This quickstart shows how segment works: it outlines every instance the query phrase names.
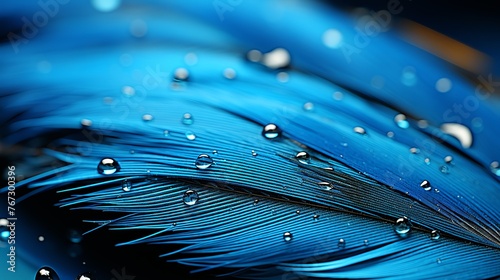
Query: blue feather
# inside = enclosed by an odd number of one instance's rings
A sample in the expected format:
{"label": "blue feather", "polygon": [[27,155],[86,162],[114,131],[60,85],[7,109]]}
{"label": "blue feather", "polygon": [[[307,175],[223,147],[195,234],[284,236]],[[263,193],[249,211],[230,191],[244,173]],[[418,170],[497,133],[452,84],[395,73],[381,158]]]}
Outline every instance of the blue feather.
{"label": "blue feather", "polygon": [[[140,5],[130,0],[111,14],[98,13],[89,4],[69,3],[60,7],[60,14],[33,39],[18,46],[23,55],[11,56],[12,45],[0,45],[4,60],[0,90],[4,112],[0,117],[3,150],[22,146],[23,154],[12,157],[4,152],[6,159],[15,158],[24,177],[16,186],[31,190],[16,202],[21,206],[42,193],[56,193],[62,198],[57,206],[76,210],[116,214],[112,217],[86,221],[96,225],[83,236],[87,239],[102,230],[140,232],[140,237],[115,243],[122,247],[152,244],[166,250],[159,258],[187,266],[196,273],[211,272],[231,277],[281,279],[326,278],[355,279],[500,278],[500,178],[491,165],[500,158],[500,149],[495,149],[500,111],[497,104],[470,94],[477,88],[439,59],[395,38],[391,32],[372,39],[369,45],[346,61],[345,49],[331,49],[320,43],[322,32],[334,25],[347,43],[356,33],[345,14],[314,2],[282,7],[284,1],[236,2],[222,23],[215,2],[177,2],[147,1],[141,5],[146,8],[147,36],[133,39],[128,31],[130,22],[128,6]],[[473,100],[478,105],[470,114],[482,121],[482,131],[473,131],[471,148],[444,132],[442,125],[449,122],[446,111],[464,100]],[[254,48],[267,54],[283,47],[292,59],[277,69],[262,59],[257,62],[243,58]],[[401,82],[401,73],[409,64],[417,70],[416,82],[410,86]],[[0,16],[37,11],[35,6],[8,5]],[[437,92],[433,84],[444,75],[454,83],[447,94]],[[454,124],[472,128],[472,117],[463,117]],[[371,84],[374,76],[385,77],[382,88]],[[404,126],[393,120],[400,114],[406,114]],[[266,136],[266,125],[275,125],[274,135]],[[279,21],[265,11],[276,11]],[[176,20],[165,19],[163,11]]]}

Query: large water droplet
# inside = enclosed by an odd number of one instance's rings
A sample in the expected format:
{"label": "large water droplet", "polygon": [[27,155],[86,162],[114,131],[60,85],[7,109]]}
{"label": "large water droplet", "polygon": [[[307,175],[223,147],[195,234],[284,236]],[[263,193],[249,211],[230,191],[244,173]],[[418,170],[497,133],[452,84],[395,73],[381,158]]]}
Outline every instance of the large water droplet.
{"label": "large water droplet", "polygon": [[280,137],[282,132],[280,128],[277,125],[273,124],[267,124],[263,129],[262,134],[265,138],[270,139],[276,139]]}
{"label": "large water droplet", "polygon": [[188,140],[192,140],[191,141],[196,139],[196,135],[192,132],[191,131],[187,131],[185,134],[185,135]]}
{"label": "large water droplet", "polygon": [[500,163],[498,161],[494,161],[490,163],[490,168],[491,172],[497,176],[500,176]]}
{"label": "large water droplet", "polygon": [[395,223],[394,228],[395,232],[399,234],[400,235],[404,235],[408,233],[411,229],[412,225],[410,221],[407,217],[401,217],[403,218],[398,218]]}
{"label": "large water droplet", "polygon": [[307,152],[303,151],[301,151],[297,153],[295,157],[300,163],[305,164],[309,164],[310,160],[310,156]]}
{"label": "large water droplet", "polygon": [[353,130],[355,132],[362,135],[365,135],[366,133],[365,129],[361,127],[357,126],[358,127],[354,127]]}
{"label": "large water droplet", "polygon": [[424,162],[426,165],[430,165],[431,161],[430,158],[426,158],[425,157]]}
{"label": "large water droplet", "polygon": [[120,170],[120,166],[117,161],[112,158],[103,158],[98,165],[97,170],[99,174],[109,175],[119,171]]}
{"label": "large water droplet", "polygon": [[195,162],[195,164],[196,168],[201,169],[206,169],[210,167],[213,163],[213,159],[208,155],[204,154],[200,154],[202,155],[199,155]]}
{"label": "large water droplet", "polygon": [[432,230],[430,236],[430,237],[432,240],[436,240],[440,238],[440,232],[437,230]]}
{"label": "large water droplet", "polygon": [[403,114],[399,114],[394,117],[394,120],[399,127],[405,129],[409,127],[410,125],[408,121],[407,120],[406,116]]}
{"label": "large water droplet", "polygon": [[49,267],[45,266],[36,271],[35,280],[58,280],[60,279],[55,270]]}
{"label": "large water droplet", "polygon": [[196,204],[199,199],[199,196],[197,192],[193,190],[188,190],[184,193],[183,198],[184,205],[185,204],[191,206]]}
{"label": "large water droplet", "polygon": [[186,113],[183,115],[182,122],[182,123],[186,125],[190,125],[193,124],[194,120],[192,115],[190,113]]}
{"label": "large water droplet", "polygon": [[426,191],[430,191],[431,189],[431,185],[429,181],[425,180],[421,182],[420,186]]}
{"label": "large water droplet", "polygon": [[285,232],[283,235],[283,237],[284,241],[289,242],[293,239],[293,237],[292,233],[288,232]]}
{"label": "large water droplet", "polygon": [[126,180],[122,181],[122,190],[126,192],[127,192],[131,191],[132,187],[132,182],[128,181],[129,180]]}

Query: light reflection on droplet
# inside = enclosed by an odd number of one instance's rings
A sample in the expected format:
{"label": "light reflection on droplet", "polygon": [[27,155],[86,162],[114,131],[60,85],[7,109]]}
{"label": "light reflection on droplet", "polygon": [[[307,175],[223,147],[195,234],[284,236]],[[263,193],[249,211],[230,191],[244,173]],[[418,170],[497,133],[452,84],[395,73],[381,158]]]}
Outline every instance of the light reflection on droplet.
{"label": "light reflection on droplet", "polygon": [[456,123],[445,123],[440,126],[441,131],[454,137],[459,140],[463,148],[470,148],[473,142],[473,138],[472,133],[469,128],[464,125]]}

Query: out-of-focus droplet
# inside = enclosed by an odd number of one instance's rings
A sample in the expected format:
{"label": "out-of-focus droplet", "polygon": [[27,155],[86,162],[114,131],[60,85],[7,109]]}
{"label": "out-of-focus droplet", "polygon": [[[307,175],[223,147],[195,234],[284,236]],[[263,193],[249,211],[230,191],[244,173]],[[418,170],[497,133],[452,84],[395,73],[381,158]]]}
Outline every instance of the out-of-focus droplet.
{"label": "out-of-focus droplet", "polygon": [[153,116],[150,114],[144,114],[142,117],[143,121],[147,121],[145,122],[151,121],[153,120]]}
{"label": "out-of-focus droplet", "polygon": [[193,124],[194,120],[193,116],[189,113],[184,113],[182,119],[182,123],[186,125],[190,125]]}
{"label": "out-of-focus droplet", "polygon": [[390,138],[393,138],[395,134],[393,133],[395,132],[390,131],[389,132],[388,131],[386,135]]}
{"label": "out-of-focus droplet", "polygon": [[42,242],[45,240],[45,237],[41,235],[38,237],[38,239],[41,243]]}
{"label": "out-of-focus droplet", "polygon": [[442,172],[440,173],[447,174],[449,173],[449,167],[444,165],[442,166],[440,166],[439,170]]}
{"label": "out-of-focus droplet", "polygon": [[288,232],[286,232],[283,234],[283,238],[285,242],[290,242],[293,238],[293,237],[292,233]]}
{"label": "out-of-focus droplet", "polygon": [[452,87],[452,83],[450,79],[446,78],[441,78],[437,80],[435,86],[436,90],[443,93],[450,91]]}
{"label": "out-of-focus droplet", "polygon": [[417,148],[413,147],[411,149],[410,147],[410,152],[413,154],[417,154],[421,151]]}
{"label": "out-of-focus droplet", "polygon": [[429,181],[425,180],[421,182],[420,187],[421,187],[426,191],[430,191],[431,189],[431,185]]}
{"label": "out-of-focus droplet", "polygon": [[188,80],[189,76],[189,74],[188,69],[180,67],[182,68],[177,68],[174,73],[174,80],[177,81],[184,81]]}
{"label": "out-of-focus droplet", "polygon": [[41,60],[43,61],[38,62],[37,66],[38,70],[40,73],[47,74],[51,72],[52,68],[52,66],[50,62],[46,60]]}
{"label": "out-of-focus droplet", "polygon": [[47,266],[45,266],[37,270],[35,277],[35,280],[60,280],[59,276],[58,275],[55,271],[55,270]]}
{"label": "out-of-focus droplet", "polygon": [[100,162],[97,167],[97,170],[99,174],[108,175],[114,174],[114,173],[119,171],[120,170],[120,166],[118,162],[115,159],[111,158],[103,158]]}
{"label": "out-of-focus droplet", "polygon": [[284,83],[288,82],[289,78],[289,74],[285,72],[279,72],[276,76],[277,80],[282,83]]}
{"label": "out-of-focus droplet", "polygon": [[88,119],[82,119],[81,122],[80,121],[82,127],[87,128],[92,126],[92,121]]}
{"label": "out-of-focus droplet", "polygon": [[169,130],[165,130],[164,129],[163,134],[165,137],[169,137],[170,135],[170,134]]}
{"label": "out-of-focus droplet", "polygon": [[339,101],[343,99],[343,93],[338,91],[337,91],[333,93],[332,96],[333,99]]}
{"label": "out-of-focus droplet", "polygon": [[125,96],[130,97],[135,95],[135,89],[133,87],[129,86],[125,86],[122,88],[122,92]]}
{"label": "out-of-focus droplet", "polygon": [[265,138],[270,139],[276,139],[280,137],[282,133],[281,129],[276,125],[274,124],[267,124],[263,129],[262,134]]}
{"label": "out-of-focus droplet", "polygon": [[97,11],[104,12],[110,12],[115,10],[120,6],[121,2],[121,0],[91,0],[92,5]]}
{"label": "out-of-focus droplet", "polygon": [[306,111],[312,111],[314,108],[314,104],[311,102],[306,102],[305,104],[304,102],[303,109]]}
{"label": "out-of-focus droplet", "polygon": [[335,29],[328,29],[323,33],[322,40],[323,43],[326,47],[334,49],[340,48],[342,44],[342,34],[339,30]]}
{"label": "out-of-focus droplet", "polygon": [[401,217],[403,218],[398,218],[395,223],[394,228],[395,232],[399,234],[400,235],[404,235],[408,233],[411,229],[412,225],[410,221],[407,217]]}
{"label": "out-of-focus droplet", "polygon": [[147,24],[144,20],[140,19],[136,19],[132,21],[130,25],[130,32],[134,37],[139,38],[143,37],[147,34],[148,28]]}
{"label": "out-of-focus droplet", "polygon": [[401,82],[405,85],[409,87],[414,86],[417,82],[417,77],[415,68],[411,67],[412,66],[408,66],[403,69],[401,77]]}
{"label": "out-of-focus droplet", "polygon": [[358,127],[354,127],[353,130],[355,132],[362,135],[365,135],[366,133],[365,129],[361,127],[357,126]]}
{"label": "out-of-focus droplet", "polygon": [[122,190],[126,192],[127,192],[131,191],[132,187],[132,182],[127,180],[123,180],[122,183]]}
{"label": "out-of-focus droplet", "polygon": [[249,60],[253,62],[259,62],[262,58],[262,53],[260,51],[256,50],[250,50],[247,54],[248,61]]}
{"label": "out-of-focus droplet", "polygon": [[447,156],[445,156],[444,159],[445,163],[451,163],[453,159],[453,157],[449,155]]}
{"label": "out-of-focus droplet", "polygon": [[286,49],[282,48],[277,48],[267,53],[265,53],[262,59],[262,63],[266,66],[272,69],[284,68],[285,67],[289,66],[290,62],[290,55],[288,51]]}
{"label": "out-of-focus droplet", "polygon": [[405,129],[409,127],[410,125],[405,115],[403,114],[397,114],[394,118],[394,120],[399,127]]}
{"label": "out-of-focus droplet", "polygon": [[296,159],[301,163],[305,164],[309,164],[310,160],[310,156],[307,152],[303,151],[299,151],[295,156]]}
{"label": "out-of-focus droplet", "polygon": [[200,154],[202,155],[199,155],[195,162],[195,164],[196,168],[201,169],[206,169],[210,167],[213,163],[213,159],[208,155],[204,154]]}
{"label": "out-of-focus droplet", "polygon": [[363,242],[365,246],[368,246],[369,244],[369,240],[365,239]]}
{"label": "out-of-focus droplet", "polygon": [[426,165],[430,165],[431,161],[430,158],[426,158],[425,157],[424,162]]}
{"label": "out-of-focus droplet", "polygon": [[491,172],[497,176],[500,176],[500,163],[498,161],[494,161],[490,163],[490,168]]}
{"label": "out-of-focus droplet", "polygon": [[461,124],[455,123],[445,123],[440,126],[441,131],[454,137],[459,140],[463,148],[470,148],[473,142],[473,138],[472,133],[469,128]]}
{"label": "out-of-focus droplet", "polygon": [[199,200],[199,196],[197,192],[193,190],[188,190],[184,193],[183,198],[183,203],[189,206],[195,205],[198,201]]}
{"label": "out-of-focus droplet", "polygon": [[187,131],[185,134],[185,135],[188,140],[192,140],[191,141],[196,139],[196,135],[192,132],[191,131]]}
{"label": "out-of-focus droplet", "polygon": [[83,237],[80,231],[74,229],[70,229],[67,233],[67,237],[71,243],[77,244],[80,243]]}
{"label": "out-of-focus droplet", "polygon": [[440,237],[440,232],[437,230],[432,230],[430,236],[431,239],[434,240],[438,240]]}
{"label": "out-of-focus droplet", "polygon": [[236,76],[236,71],[232,68],[226,68],[223,72],[223,76],[227,79],[231,80],[235,78]]}
{"label": "out-of-focus droplet", "polygon": [[196,64],[197,64],[198,60],[196,53],[190,52],[185,55],[184,60],[186,64],[192,66]]}

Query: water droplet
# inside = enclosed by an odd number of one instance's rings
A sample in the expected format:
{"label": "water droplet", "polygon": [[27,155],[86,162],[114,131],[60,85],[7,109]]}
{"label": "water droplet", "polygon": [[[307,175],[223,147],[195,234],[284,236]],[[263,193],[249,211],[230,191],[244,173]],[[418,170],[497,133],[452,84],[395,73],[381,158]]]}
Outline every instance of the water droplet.
{"label": "water droplet", "polygon": [[288,82],[289,78],[289,74],[285,72],[279,72],[276,76],[277,80],[282,83],[284,83]]}
{"label": "water droplet", "polygon": [[277,48],[265,54],[262,58],[262,63],[266,66],[272,69],[284,68],[285,67],[289,66],[290,62],[290,55],[288,51],[286,49],[282,48]]}
{"label": "water droplet", "polygon": [[191,141],[196,139],[196,135],[192,132],[191,131],[187,131],[185,134],[185,135],[188,140],[192,140]]}
{"label": "water droplet", "polygon": [[253,205],[257,205],[259,201],[258,199],[255,199],[253,203]]}
{"label": "water droplet", "polygon": [[408,86],[412,86],[416,84],[417,80],[416,71],[413,67],[408,66],[403,69],[401,77],[401,81],[404,85]]}
{"label": "water droplet", "polygon": [[292,233],[288,232],[285,232],[283,235],[283,237],[284,241],[289,242],[293,239],[293,237]]}
{"label": "water droplet", "polygon": [[497,176],[500,176],[500,163],[498,161],[494,161],[490,163],[490,168],[491,172]]}
{"label": "water droplet", "polygon": [[92,6],[97,10],[100,12],[110,12],[116,9],[120,6],[121,0],[92,0]]}
{"label": "water droplet", "polygon": [[137,38],[139,38],[143,37],[147,34],[148,26],[146,22],[144,20],[140,19],[135,19],[131,22],[130,27],[130,31],[131,35]]}
{"label": "water droplet", "polygon": [[91,126],[92,126],[92,121],[88,119],[82,119],[80,123],[82,124],[80,125],[84,128],[87,128]]}
{"label": "water droplet", "polygon": [[430,236],[431,239],[434,240],[438,240],[440,237],[440,232],[437,230],[432,230]]}
{"label": "water droplet", "polygon": [[223,76],[227,79],[231,80],[235,78],[236,76],[236,71],[234,69],[230,68],[226,68],[223,72]]}
{"label": "water droplet", "polygon": [[440,258],[437,258],[436,261],[439,265],[442,261]]}
{"label": "water droplet", "polygon": [[435,86],[436,90],[443,93],[450,91],[452,87],[452,81],[447,78],[441,78],[436,82]]}
{"label": "water droplet", "polygon": [[193,124],[194,120],[192,115],[189,113],[185,113],[183,114],[182,123],[186,125],[190,125]]}
{"label": "water droplet", "polygon": [[424,161],[426,165],[430,165],[431,161],[430,158],[425,158]]}
{"label": "water droplet", "polygon": [[454,137],[460,142],[463,148],[470,148],[473,142],[473,138],[472,133],[469,128],[461,124],[455,123],[445,123],[440,126],[441,131]]}
{"label": "water droplet", "polygon": [[338,91],[337,91],[332,94],[332,98],[338,101],[339,101],[343,99],[343,93]]}
{"label": "water droplet", "polygon": [[255,157],[259,154],[253,150],[251,151],[252,155],[253,156]]}
{"label": "water droplet", "polygon": [[135,89],[133,87],[129,86],[125,86],[122,88],[122,92],[125,96],[130,97],[134,95],[135,95]]}
{"label": "water droplet", "polygon": [[68,238],[70,242],[77,244],[81,242],[82,238],[82,234],[77,230],[73,229],[70,229],[67,234],[67,238]]}
{"label": "water droplet", "polygon": [[431,185],[429,181],[425,180],[421,182],[420,186],[426,191],[432,190],[431,189]]}
{"label": "water droplet", "polygon": [[449,167],[444,165],[442,166],[440,166],[439,170],[442,172],[440,173],[447,174],[449,173]]}
{"label": "water droplet", "polygon": [[368,246],[369,244],[369,240],[365,239],[363,242],[365,246]]}
{"label": "water droplet", "polygon": [[338,240],[338,248],[345,248],[346,244],[345,240],[341,238]]}
{"label": "water droplet", "polygon": [[322,187],[326,190],[330,190],[333,189],[332,184],[328,182],[318,182],[318,185]]}
{"label": "water droplet", "polygon": [[177,224],[178,223],[174,222],[172,224],[173,227],[177,226]]}
{"label": "water droplet", "polygon": [[60,279],[55,270],[49,267],[45,266],[38,270],[35,276],[35,280],[58,280]]}
{"label": "water droplet", "polygon": [[313,216],[313,220],[315,221],[319,220],[319,216],[320,217],[318,214],[314,214]]}
{"label": "water droplet", "polygon": [[328,29],[323,33],[322,40],[323,43],[326,47],[334,49],[340,48],[342,44],[342,34],[339,30],[335,29]]}
{"label": "water droplet", "polygon": [[295,214],[300,214],[302,212],[299,210],[294,211],[297,213]]}
{"label": "water droplet", "polygon": [[447,156],[445,156],[444,159],[445,163],[451,163],[453,159],[453,157],[449,155]]}
{"label": "water droplet", "polygon": [[214,155],[218,155],[218,151],[217,150],[213,150],[212,153]]}
{"label": "water droplet", "polygon": [[421,151],[417,148],[414,147],[410,148],[410,152],[413,154],[416,154],[420,152]]}
{"label": "water droplet", "polygon": [[314,104],[311,102],[307,102],[303,105],[303,109],[307,111],[312,111],[314,108]]}
{"label": "water droplet", "polygon": [[282,133],[281,129],[276,125],[271,123],[272,124],[267,124],[263,129],[262,134],[265,138],[270,139],[276,139],[280,137]]}
{"label": "water droplet", "polygon": [[394,117],[394,120],[399,127],[405,129],[409,127],[410,125],[408,121],[407,120],[406,116],[403,114],[399,114]]}
{"label": "water droplet", "polygon": [[153,120],[153,116],[150,114],[144,114],[142,117],[143,121],[151,121]]}
{"label": "water droplet", "polygon": [[103,158],[98,165],[97,170],[99,174],[107,175],[114,174],[114,173],[119,171],[120,170],[120,166],[117,161],[112,158]]}
{"label": "water droplet", "polygon": [[44,235],[43,237],[42,235],[38,237],[38,239],[41,243],[42,242],[45,240]]}
{"label": "water droplet", "polygon": [[185,68],[177,68],[174,73],[174,81],[187,81],[189,76],[189,73],[187,69]]}
{"label": "water droplet", "polygon": [[122,190],[126,192],[129,192],[132,188],[132,182],[128,181],[129,180],[125,180],[123,181],[122,182]]}
{"label": "water droplet", "polygon": [[169,137],[170,136],[170,132],[168,130],[164,130],[163,133],[163,134],[165,137]]}
{"label": "water droplet", "polygon": [[389,133],[388,131],[386,135],[388,136],[386,137],[393,138],[395,134],[393,133],[395,132],[389,131]]}
{"label": "water droplet", "polygon": [[210,167],[213,163],[213,159],[208,155],[204,154],[200,154],[202,155],[199,155],[195,162],[195,164],[196,168],[201,169],[206,169]]}
{"label": "water droplet", "polygon": [[253,62],[259,62],[262,58],[262,53],[260,51],[256,50],[250,50],[247,54],[248,61],[249,60]]}
{"label": "water droplet", "polygon": [[310,160],[310,156],[307,152],[303,151],[301,151],[297,153],[295,157],[300,163],[305,164],[309,164]]}
{"label": "water droplet", "polygon": [[186,64],[191,66],[197,64],[198,60],[196,53],[190,52],[185,55],[184,60]]}
{"label": "water droplet", "polygon": [[434,190],[435,193],[440,193],[440,190],[436,188]]}
{"label": "water droplet", "polygon": [[417,126],[422,129],[424,129],[428,127],[428,122],[425,120],[420,120],[417,122]]}
{"label": "water droplet", "polygon": [[89,272],[84,272],[86,273],[79,274],[76,279],[77,280],[92,280],[95,278],[93,278],[91,273]]}
{"label": "water droplet", "polygon": [[395,232],[402,236],[408,233],[411,229],[412,225],[410,221],[407,217],[401,217],[403,218],[398,218],[395,223],[394,228]]}
{"label": "water droplet", "polygon": [[184,193],[183,198],[184,205],[185,204],[191,206],[196,204],[199,199],[199,196],[197,192],[193,190],[188,190]]}
{"label": "water droplet", "polygon": [[358,127],[354,127],[353,130],[355,132],[362,135],[365,135],[366,133],[365,129],[361,127],[357,126]]}

